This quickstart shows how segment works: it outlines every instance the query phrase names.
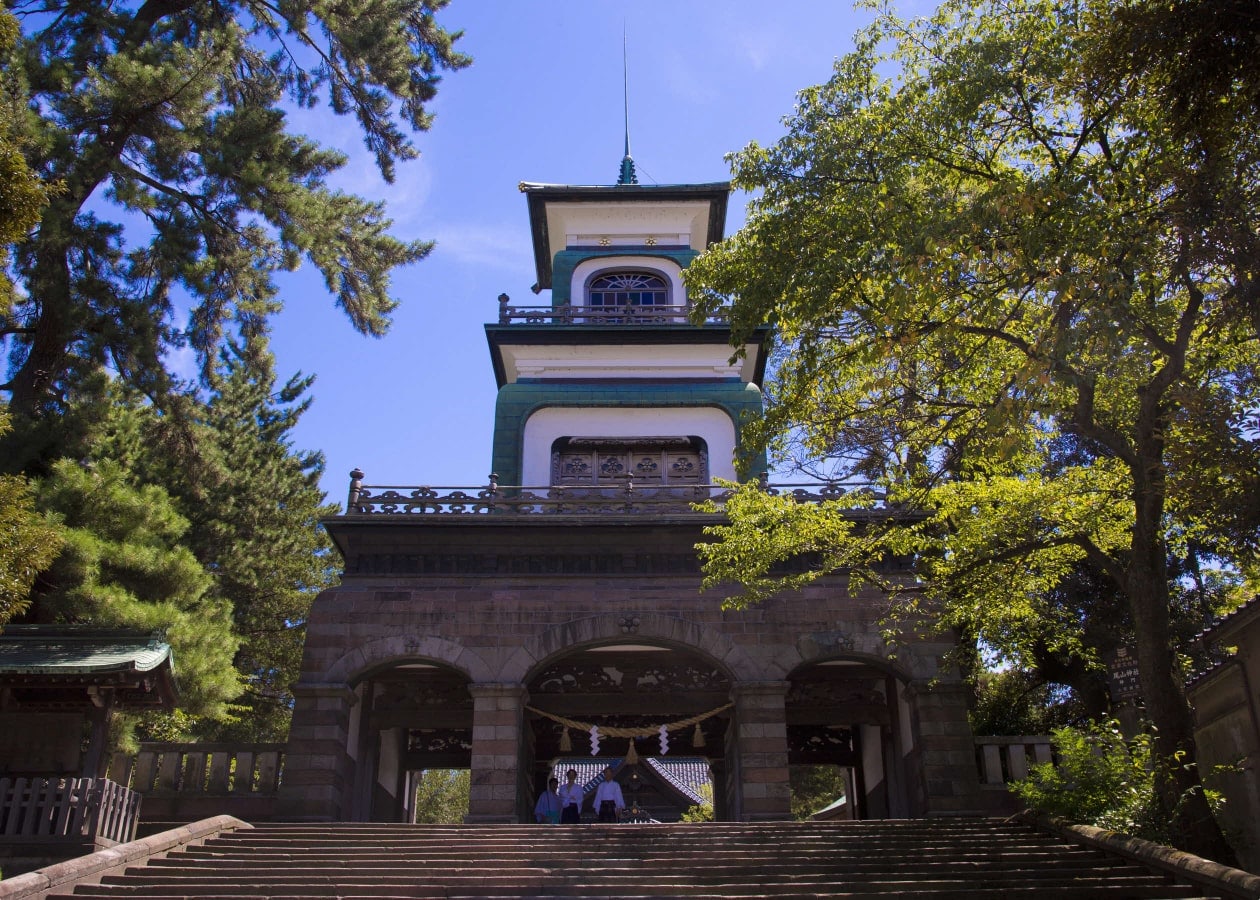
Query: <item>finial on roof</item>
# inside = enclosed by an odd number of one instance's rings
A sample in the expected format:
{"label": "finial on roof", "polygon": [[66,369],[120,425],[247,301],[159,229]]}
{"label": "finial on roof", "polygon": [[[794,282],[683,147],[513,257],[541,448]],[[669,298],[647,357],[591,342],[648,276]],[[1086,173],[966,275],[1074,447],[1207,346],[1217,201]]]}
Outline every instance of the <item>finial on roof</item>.
{"label": "finial on roof", "polygon": [[628,69],[625,25],[623,20],[623,82],[625,125],[625,145],[624,156],[621,163],[617,185],[629,185],[638,184],[634,162],[631,156],[630,149],[628,100]]}

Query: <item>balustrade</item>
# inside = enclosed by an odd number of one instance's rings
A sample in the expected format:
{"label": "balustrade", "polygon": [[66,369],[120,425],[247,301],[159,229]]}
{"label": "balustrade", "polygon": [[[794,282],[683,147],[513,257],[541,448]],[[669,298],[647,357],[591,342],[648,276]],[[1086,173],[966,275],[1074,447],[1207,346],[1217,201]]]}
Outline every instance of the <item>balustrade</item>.
{"label": "balustrade", "polygon": [[[590,306],[573,304],[525,306],[510,305],[510,297],[502,293],[499,297],[499,324],[508,325],[514,322],[529,325],[641,325],[662,324],[691,325],[692,308],[688,305],[644,305]],[[705,320],[705,324],[725,324],[726,316],[712,316]]]}
{"label": "balustrade", "polygon": [[0,837],[7,842],[29,842],[33,840],[74,843],[92,842],[102,847],[134,840],[138,822],[141,798],[138,794],[107,778],[53,777],[0,778]]}
{"label": "balustrade", "polygon": [[1051,738],[1047,736],[985,736],[976,738],[977,758],[982,788],[993,790],[1004,790],[1007,783],[1029,777],[1029,765],[1052,762]]}
{"label": "balustrade", "polygon": [[205,743],[199,744],[143,742],[135,755],[115,754],[111,762],[110,775],[141,795],[177,794],[275,794],[282,777],[285,743],[239,745]]}
{"label": "balustrade", "polygon": [[[363,484],[364,473],[357,468],[350,473],[351,480],[347,500],[347,514],[462,515],[610,515],[697,514],[696,504],[710,503],[714,512],[721,513],[733,490],[727,486],[710,484],[675,486],[637,483],[629,476],[619,485],[590,485],[507,486],[498,484],[498,476],[492,473],[485,487],[429,486],[372,486]],[[817,503],[848,498],[856,509],[891,510],[882,492],[867,484],[812,483],[802,484],[769,484],[762,482],[762,489],[766,494],[788,496],[800,503]]]}

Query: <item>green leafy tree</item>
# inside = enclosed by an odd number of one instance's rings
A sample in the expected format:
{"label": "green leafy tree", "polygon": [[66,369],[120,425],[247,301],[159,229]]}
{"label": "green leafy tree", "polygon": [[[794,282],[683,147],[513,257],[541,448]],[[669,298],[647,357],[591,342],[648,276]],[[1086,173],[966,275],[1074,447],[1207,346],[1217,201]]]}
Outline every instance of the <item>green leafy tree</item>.
{"label": "green leafy tree", "polygon": [[26,145],[20,125],[25,117],[26,90],[24,82],[6,62],[16,42],[19,32],[18,21],[6,12],[0,11],[0,246],[0,279],[0,317],[9,317],[16,298],[8,271],[10,257],[7,246],[25,239],[38,222],[48,199],[49,191],[28,164],[23,152]]}
{"label": "green leafy tree", "polygon": [[[225,335],[258,336],[279,304],[274,276],[306,259],[315,265],[356,329],[373,336],[385,332],[395,302],[389,294],[391,270],[425,257],[432,245],[390,237],[383,205],[329,188],[327,178],[346,162],[345,157],[287,129],[285,105],[311,107],[324,100],[334,112],[354,117],[385,178],[392,179],[396,162],[417,155],[407,131],[430,127],[427,108],[443,72],[469,63],[434,17],[447,0],[372,0],[202,3],[189,0],[148,0],[144,3],[19,1],[9,4],[24,26],[13,66],[29,86],[32,109],[24,123],[37,173],[65,186],[47,205],[36,233],[19,248],[15,262],[26,293],[4,314],[0,334],[8,337],[11,405],[16,422],[60,411],[75,378],[106,363],[127,383],[158,399],[174,386],[163,356],[174,347],[191,346],[208,374]],[[176,315],[176,291],[192,300],[186,322]]]}
{"label": "green leafy tree", "polygon": [[164,489],[190,524],[181,541],[213,578],[212,593],[231,605],[234,632],[241,642],[233,660],[246,690],[233,706],[231,719],[200,725],[199,734],[216,740],[283,740],[287,731],[292,698],[289,687],[298,679],[307,614],[314,596],[335,579],[327,536],[318,525],[319,518],[336,510],[324,504],[318,481],[324,467],[321,454],[294,451],[289,434],[310,402],[306,395],[311,379],[296,376],[277,386],[271,355],[260,339],[247,346],[228,344],[212,373],[211,392],[204,401],[183,397],[162,415],[146,399],[113,383],[101,396],[87,396],[75,412],[88,422],[81,452],[89,458],[116,461],[142,482]]}
{"label": "green leafy tree", "polygon": [[714,821],[715,816],[713,798],[713,788],[711,782],[697,786],[697,792],[701,798],[701,802],[688,807],[680,814],[679,821],[683,823],[697,824]]}
{"label": "green leafy tree", "polygon": [[[1166,102],[1139,77],[1108,82],[1093,76],[1089,63],[1108,36],[1118,2],[951,0],[931,18],[907,23],[884,11],[824,85],[803,91],[785,137],[771,148],[752,145],[733,157],[736,186],[756,193],[745,229],[692,264],[687,277],[701,316],[715,314],[729,299],[736,344],[758,323],[769,320],[792,350],[777,374],[766,418],[749,432],[771,445],[789,439],[819,457],[835,454],[837,476],[874,478],[903,515],[868,514],[878,492],[854,491],[844,500],[808,508],[746,486],[728,506],[731,521],[704,550],[708,585],[742,582],[744,602],[804,583],[813,575],[777,577],[774,563],[812,553],[820,569],[884,583],[877,562],[892,555],[916,554],[925,584],[899,594],[902,613],[965,625],[996,652],[1020,652],[1034,642],[1054,652],[1082,653],[1081,624],[1046,599],[1083,561],[1098,570],[1126,605],[1139,662],[1146,713],[1155,727],[1156,795],[1180,847],[1222,860],[1231,858],[1198,785],[1191,721],[1177,651],[1169,557],[1184,558],[1190,541],[1227,560],[1249,561],[1256,547],[1204,512],[1203,487],[1218,484],[1221,497],[1255,500],[1258,442],[1246,423],[1257,407],[1257,336],[1249,310],[1250,275],[1239,247],[1220,244],[1227,231],[1186,227],[1204,205],[1256,215],[1260,144],[1246,126],[1218,131],[1210,161],[1169,115]],[[1055,460],[1064,440],[1085,446],[1078,458]]]}
{"label": "green leafy tree", "polygon": [[792,815],[795,819],[804,820],[846,796],[847,785],[842,770],[836,765],[796,765],[789,769],[789,780],[791,795],[790,806]]}
{"label": "green leafy tree", "polygon": [[[27,479],[16,475],[0,475],[0,625],[25,610],[29,603],[31,589],[38,574],[51,563],[61,549],[62,539],[59,529],[49,522],[36,508],[33,489]],[[8,416],[0,409],[0,434],[7,430]]]}
{"label": "green leafy tree", "polygon": [[968,716],[975,735],[998,736],[1047,735],[1057,728],[1088,721],[1087,706],[1065,685],[1048,683],[1035,672],[1013,668],[983,673],[977,681],[976,701]]}
{"label": "green leafy tree", "polygon": [[36,623],[71,623],[165,631],[173,650],[180,691],[180,707],[186,714],[213,718],[226,713],[226,704],[240,692],[239,680],[231,662],[238,642],[233,633],[229,605],[211,591],[212,580],[181,540],[188,526],[167,493],[155,485],[135,487],[119,464],[107,460],[85,466],[64,459],[54,464],[50,475],[38,484],[38,506],[61,525],[65,545],[53,564],[42,573],[25,620]]}
{"label": "green leafy tree", "polygon": [[416,783],[414,821],[418,824],[461,824],[468,812],[470,788],[470,770],[427,769],[423,771]]}
{"label": "green leafy tree", "polygon": [[1172,836],[1156,798],[1152,741],[1148,734],[1139,734],[1131,741],[1126,740],[1118,724],[1112,720],[1099,723],[1088,722],[1076,727],[1066,726],[1056,729],[1052,736],[1056,762],[1033,765],[1028,778],[1011,784],[1010,790],[1030,808],[1079,823],[1089,824],[1156,841],[1168,842]]}

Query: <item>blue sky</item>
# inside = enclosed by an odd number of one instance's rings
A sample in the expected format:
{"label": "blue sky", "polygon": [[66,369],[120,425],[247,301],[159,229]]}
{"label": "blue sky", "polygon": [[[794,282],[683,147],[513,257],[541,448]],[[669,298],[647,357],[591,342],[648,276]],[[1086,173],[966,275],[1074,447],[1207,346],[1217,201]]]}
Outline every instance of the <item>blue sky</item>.
{"label": "blue sky", "polygon": [[[293,127],[351,155],[351,164],[334,179],[337,187],[387,201],[398,237],[436,239],[437,247],[426,261],[396,272],[394,294],[401,302],[388,337],[376,339],[356,335],[309,266],[283,282],[286,309],[274,322],[273,345],[281,377],[299,370],[316,376],[314,403],[294,435],[297,448],[324,450],[329,468],[323,482],[331,500],[343,502],[350,468],[362,467],[371,485],[482,485],[489,470],[495,387],[482,325],[496,318],[499,292],[528,303],[534,278],[525,201],[519,181],[604,185],[615,181],[622,152],[622,28],[627,31],[632,154],[642,183],[711,182],[729,178],[724,155],[749,143],[775,141],[800,89],[827,80],[834,60],[852,48],[852,36],[872,15],[840,0],[783,0],[775,5],[745,0],[614,3],[597,0],[454,0],[440,18],[448,28],[465,30],[459,46],[475,58],[472,67],[446,76],[432,109],[438,115],[431,131],[416,138],[422,157],[400,167],[394,185],[382,183],[351,122],[321,110],[294,114]],[[742,224],[745,196],[732,197],[728,234]]]}

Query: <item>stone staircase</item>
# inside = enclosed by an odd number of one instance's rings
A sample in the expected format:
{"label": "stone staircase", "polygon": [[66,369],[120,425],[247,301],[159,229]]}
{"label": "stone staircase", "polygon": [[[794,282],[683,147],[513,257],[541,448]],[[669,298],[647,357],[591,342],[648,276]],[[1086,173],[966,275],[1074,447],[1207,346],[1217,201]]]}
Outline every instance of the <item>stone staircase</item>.
{"label": "stone staircase", "polygon": [[49,897],[238,900],[261,898],[481,898],[735,898],[933,898],[937,900],[1012,899],[1014,894],[1044,898],[1192,898],[1205,896],[1204,889],[1171,883],[1164,875],[1013,822],[977,819],[829,823],[537,826],[417,826],[354,824],[262,825],[225,833],[85,886]]}

